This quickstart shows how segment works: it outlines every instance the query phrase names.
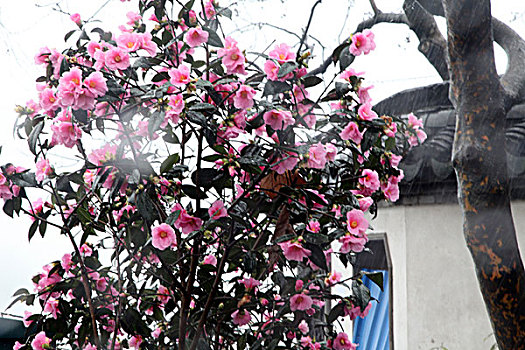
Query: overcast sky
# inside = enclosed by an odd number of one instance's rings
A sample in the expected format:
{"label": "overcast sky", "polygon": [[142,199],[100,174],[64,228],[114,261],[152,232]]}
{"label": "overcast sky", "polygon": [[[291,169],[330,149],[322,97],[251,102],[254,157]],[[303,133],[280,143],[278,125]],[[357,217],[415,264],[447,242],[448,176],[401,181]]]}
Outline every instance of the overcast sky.
{"label": "overcast sky", "polygon": [[[46,0],[1,1],[0,9],[0,65],[2,72],[0,110],[3,120],[0,130],[0,143],[3,147],[0,164],[11,162],[31,168],[32,159],[25,142],[13,138],[13,126],[16,121],[16,115],[13,110],[16,104],[23,104],[31,98],[36,100],[35,79],[42,74],[41,67],[34,66],[33,57],[41,46],[55,47],[60,51],[65,48],[63,40],[64,34],[75,27],[68,16],[57,11],[57,1]],[[353,65],[356,70],[366,72],[366,85],[376,85],[371,92],[372,98],[376,101],[407,88],[438,82],[440,78],[417,50],[417,38],[403,25],[382,24],[375,27],[377,49],[368,56],[358,57]],[[0,311],[10,303],[12,293],[20,287],[32,289],[30,278],[41,270],[42,265],[59,258],[71,249],[65,237],[51,231],[44,240],[37,235],[29,245],[27,241],[27,231],[31,221],[26,218],[11,219],[0,214],[0,303]],[[241,29],[235,32],[241,47],[251,51],[283,42],[294,43],[297,39],[283,32],[264,25],[257,27],[252,23],[266,23],[275,25],[297,33],[305,26],[314,0],[288,0],[283,4],[281,0],[244,0],[239,2],[234,13],[234,24],[225,24],[225,30],[229,32]],[[325,0],[317,7],[310,32],[326,49],[312,39],[308,43],[314,46],[313,52],[319,61],[331,53],[340,41],[348,36],[360,21],[370,15],[371,11],[367,0]],[[61,11],[72,13],[78,12],[84,20],[94,15],[104,23],[104,27],[113,29],[126,21],[125,12],[135,9],[133,1],[123,3],[119,0],[59,1]],[[525,3],[512,0],[499,0],[494,2],[493,14],[525,36]],[[376,0],[377,4],[384,12],[399,11],[402,0]],[[25,307],[18,305],[6,312],[22,314]],[[498,64],[500,70],[504,69],[505,61],[502,57]],[[66,158],[59,160],[65,164],[72,161]],[[220,0],[222,7],[231,1]]]}

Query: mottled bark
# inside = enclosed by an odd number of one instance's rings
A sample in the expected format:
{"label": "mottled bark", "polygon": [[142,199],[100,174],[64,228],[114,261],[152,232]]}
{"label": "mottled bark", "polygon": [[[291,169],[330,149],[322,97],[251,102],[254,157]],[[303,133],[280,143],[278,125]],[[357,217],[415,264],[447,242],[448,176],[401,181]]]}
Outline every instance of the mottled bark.
{"label": "mottled bark", "polygon": [[495,68],[493,48],[492,23],[489,0],[444,0],[448,29],[448,45],[451,73],[451,99],[455,104],[457,117],[456,134],[453,151],[453,160],[458,180],[458,193],[464,217],[464,235],[473,258],[480,287],[500,350],[525,349],[525,273],[519,251],[511,212],[505,148],[505,121],[504,92]]}

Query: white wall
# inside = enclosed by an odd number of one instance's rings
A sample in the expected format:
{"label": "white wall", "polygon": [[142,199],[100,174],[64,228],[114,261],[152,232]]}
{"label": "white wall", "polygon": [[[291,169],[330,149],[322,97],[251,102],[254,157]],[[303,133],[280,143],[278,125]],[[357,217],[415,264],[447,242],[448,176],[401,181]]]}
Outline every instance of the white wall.
{"label": "white wall", "polygon": [[[451,350],[489,350],[495,342],[490,324],[477,282],[473,263],[463,237],[462,228],[462,216],[458,205],[447,204],[441,205],[399,206],[380,209],[378,217],[371,223],[375,230],[386,232],[392,257],[393,272],[394,342],[395,350],[430,349],[443,346]],[[521,247],[525,247],[525,215],[525,202],[515,202],[512,207]]]}

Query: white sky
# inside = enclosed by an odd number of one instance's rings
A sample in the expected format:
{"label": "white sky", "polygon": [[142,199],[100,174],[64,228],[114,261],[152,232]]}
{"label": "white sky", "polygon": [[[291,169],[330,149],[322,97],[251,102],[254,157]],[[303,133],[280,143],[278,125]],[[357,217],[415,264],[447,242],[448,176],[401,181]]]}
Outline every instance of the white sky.
{"label": "white sky", "polygon": [[[2,83],[0,87],[0,111],[4,119],[3,126],[0,130],[0,143],[3,147],[0,164],[11,162],[31,168],[32,158],[25,142],[15,139],[12,132],[17,115],[13,111],[15,104],[23,104],[31,98],[36,100],[35,79],[42,73],[41,68],[34,65],[33,57],[41,46],[56,47],[59,51],[65,48],[63,40],[64,34],[75,27],[68,16],[53,10],[58,0],[32,0],[4,1],[0,6],[0,66],[2,70]],[[417,50],[417,38],[403,25],[380,24],[374,27],[377,49],[368,56],[358,57],[352,66],[357,70],[366,72],[364,84],[376,86],[371,92],[372,98],[376,101],[408,88],[439,82],[439,76]],[[27,241],[27,231],[31,222],[26,218],[11,219],[2,213],[0,217],[0,268],[0,312],[10,303],[12,293],[20,287],[32,288],[30,278],[41,270],[43,265],[60,257],[71,250],[66,238],[50,231],[44,240],[37,233],[29,245]],[[313,41],[307,42],[314,45],[313,53],[319,59],[327,57],[340,41],[347,37],[361,20],[372,14],[367,0],[324,0],[317,8],[309,33],[321,41],[326,48],[324,52],[319,44]],[[315,0],[287,0],[284,4],[279,0],[239,0],[243,7],[237,6],[234,12],[234,23],[225,23],[225,29],[227,33],[257,22],[269,23],[299,34],[306,23]],[[135,10],[134,1],[123,3],[118,0],[92,0],[88,1],[62,0],[59,5],[63,11],[71,13],[79,12],[85,20],[106,4],[95,16],[103,21],[101,27],[115,29],[117,25],[126,22],[125,12]],[[253,52],[282,42],[295,43],[297,39],[281,31],[264,26],[260,28],[251,26],[243,33],[234,33],[241,47]],[[493,14],[510,25],[525,38],[525,3],[512,0],[499,0],[494,2]],[[398,11],[403,0],[376,0],[382,12]],[[20,304],[6,312],[21,314],[25,308]],[[504,70],[506,60],[500,59],[499,68]],[[224,6],[231,1],[221,0],[220,4]]]}

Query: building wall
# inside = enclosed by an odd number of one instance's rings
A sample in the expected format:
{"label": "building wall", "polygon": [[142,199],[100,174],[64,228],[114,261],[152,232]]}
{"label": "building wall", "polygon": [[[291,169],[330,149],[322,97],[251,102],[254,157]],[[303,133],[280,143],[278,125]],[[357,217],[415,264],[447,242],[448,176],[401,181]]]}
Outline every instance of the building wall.
{"label": "building wall", "polygon": [[[473,263],[463,237],[462,228],[462,216],[459,206],[454,204],[399,206],[380,209],[378,217],[370,223],[376,231],[386,231],[392,259],[393,270],[394,346],[396,350],[427,350],[445,347],[450,350],[489,350],[495,342],[490,324],[477,282]],[[517,202],[512,205],[523,258],[525,247],[525,210],[525,202]]]}

